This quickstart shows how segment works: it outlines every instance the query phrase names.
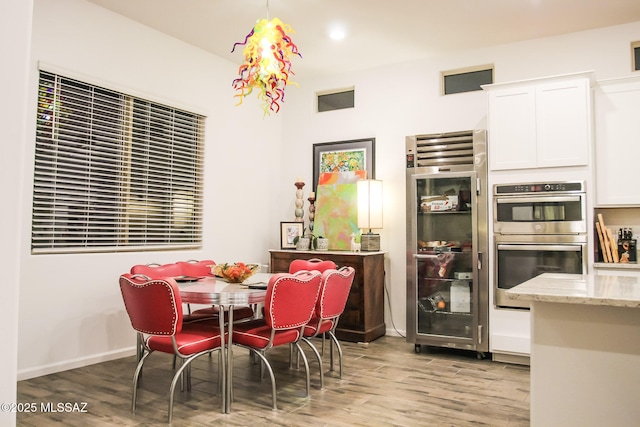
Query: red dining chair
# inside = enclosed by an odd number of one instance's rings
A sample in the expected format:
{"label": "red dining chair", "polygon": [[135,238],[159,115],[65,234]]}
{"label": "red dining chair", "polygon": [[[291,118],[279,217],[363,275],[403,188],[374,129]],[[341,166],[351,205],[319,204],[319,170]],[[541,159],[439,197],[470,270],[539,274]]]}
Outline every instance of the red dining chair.
{"label": "red dining chair", "polygon": [[[141,275],[125,274],[120,277],[119,282],[124,304],[132,326],[136,330],[142,345],[142,356],[139,360],[135,370],[133,379],[132,410],[135,414],[138,382],[143,365],[152,352],[157,351],[175,355],[181,359],[182,363],[173,376],[169,393],[168,420],[172,421],[174,395],[175,387],[184,370],[188,368],[193,360],[200,356],[222,349],[224,342],[220,332],[222,325],[216,326],[211,322],[203,322],[199,325],[194,323],[187,328],[183,326],[183,317],[181,297],[176,282],[172,279],[149,279]],[[223,385],[225,381],[225,358],[220,357],[220,380]],[[225,387],[221,387],[222,391],[222,409],[224,412]]]}
{"label": "red dining chair", "polygon": [[303,259],[295,259],[290,263],[289,268],[289,273],[292,274],[302,270],[311,271],[315,270],[316,271],[323,272],[328,269],[336,269],[337,267],[334,261],[328,260],[323,260],[316,258],[307,260]]}
{"label": "red dining chair", "polygon": [[176,263],[178,267],[182,272],[183,275],[193,277],[212,276],[212,271],[211,267],[217,264],[212,260],[190,260],[188,261],[180,261]]}
{"label": "red dining chair", "polygon": [[[337,269],[337,266],[334,261],[328,260],[324,260],[317,258],[310,259],[296,259],[292,260],[289,266],[289,273],[295,273],[299,271],[318,271],[322,273],[329,269]],[[325,337],[323,333],[322,338],[322,354],[324,354],[325,344]],[[290,364],[295,356],[292,349],[290,356]]]}
{"label": "red dining chair", "polygon": [[321,355],[309,339],[327,333],[330,338],[330,370],[333,370],[333,350],[332,341],[338,350],[340,373],[342,379],[343,362],[341,346],[335,335],[335,330],[337,326],[339,319],[345,308],[346,304],[355,275],[355,268],[346,266],[339,270],[331,269],[325,271],[322,275],[320,294],[316,304],[314,315],[308,324],[304,327],[302,340],[310,346],[316,356],[320,369],[320,377],[321,389],[324,385],[324,378]]}
{"label": "red dining chair", "polygon": [[[173,263],[161,264],[155,263],[134,265],[130,270],[130,274],[141,274],[153,279],[159,279],[169,277],[176,277],[185,276],[198,277],[211,274],[210,272],[205,274],[186,274],[189,273],[201,273],[200,269],[196,270],[187,268],[183,263]],[[185,321],[191,320],[187,316],[191,316],[191,311],[189,306],[187,303],[188,310],[188,314],[185,315]],[[216,264],[212,261],[208,260],[203,263],[211,263]],[[199,318],[205,316],[195,316],[194,319]],[[212,317],[213,313],[206,317]],[[217,311],[214,315],[217,316]]]}
{"label": "red dining chair", "polygon": [[319,272],[302,271],[295,274],[280,273],[271,277],[267,287],[265,301],[265,318],[254,320],[234,326],[232,337],[233,344],[248,349],[260,358],[268,370],[271,380],[273,410],[277,409],[276,400],[276,387],[274,374],[270,364],[265,356],[265,352],[273,347],[292,344],[296,346],[303,358],[306,374],[306,396],[309,396],[310,380],[308,362],[301,350],[299,342],[302,337],[302,331],[313,315],[320,288],[321,276]]}

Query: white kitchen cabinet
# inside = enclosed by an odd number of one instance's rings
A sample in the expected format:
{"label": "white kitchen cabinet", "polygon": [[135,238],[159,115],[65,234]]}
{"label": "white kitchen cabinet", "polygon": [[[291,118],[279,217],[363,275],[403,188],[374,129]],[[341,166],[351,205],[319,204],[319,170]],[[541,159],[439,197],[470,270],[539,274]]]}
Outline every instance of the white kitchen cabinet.
{"label": "white kitchen cabinet", "polygon": [[582,166],[589,164],[591,141],[591,72],[509,83],[489,85],[483,87],[488,93],[488,151],[490,170],[525,169],[545,167]]}
{"label": "white kitchen cabinet", "polygon": [[524,87],[511,87],[489,92],[488,98],[489,102],[488,135],[488,153],[491,170],[514,169],[532,168],[536,166],[535,87],[531,86]]}
{"label": "white kitchen cabinet", "polygon": [[640,192],[637,188],[638,176],[637,164],[640,157],[640,77],[629,78],[603,81],[599,81],[595,86],[595,136],[596,192],[596,206],[640,206]]}

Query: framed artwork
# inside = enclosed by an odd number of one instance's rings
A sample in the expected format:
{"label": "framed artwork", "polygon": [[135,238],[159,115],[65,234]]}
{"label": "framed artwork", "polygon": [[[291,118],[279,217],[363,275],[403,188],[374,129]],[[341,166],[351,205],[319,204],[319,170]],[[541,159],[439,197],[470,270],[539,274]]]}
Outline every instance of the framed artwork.
{"label": "framed artwork", "polygon": [[374,162],[375,148],[375,138],[363,139],[313,144],[313,181],[312,185],[313,191],[317,190],[319,178],[322,173],[331,173],[361,171],[366,171],[366,178],[375,178]]}
{"label": "framed artwork", "polygon": [[281,228],[280,232],[281,236],[281,249],[295,249],[296,245],[294,241],[296,237],[301,237],[303,233],[304,229],[304,222],[281,222],[280,224]]}

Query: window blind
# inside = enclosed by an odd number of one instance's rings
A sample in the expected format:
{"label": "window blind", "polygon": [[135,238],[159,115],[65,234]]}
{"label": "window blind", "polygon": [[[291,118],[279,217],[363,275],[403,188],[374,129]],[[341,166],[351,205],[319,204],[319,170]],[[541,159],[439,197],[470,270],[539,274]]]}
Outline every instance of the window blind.
{"label": "window blind", "polygon": [[33,198],[31,253],[116,251],[200,247],[202,242],[202,200],[204,120],[202,116],[54,74],[41,71],[39,80]]}

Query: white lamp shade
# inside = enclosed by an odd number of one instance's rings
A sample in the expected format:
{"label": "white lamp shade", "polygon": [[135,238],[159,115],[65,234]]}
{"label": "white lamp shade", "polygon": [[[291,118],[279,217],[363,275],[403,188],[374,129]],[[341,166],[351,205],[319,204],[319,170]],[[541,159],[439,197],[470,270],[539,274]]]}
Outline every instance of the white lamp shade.
{"label": "white lamp shade", "polygon": [[380,229],[383,225],[382,183],[380,180],[359,180],[357,184],[358,213],[357,218],[357,227],[363,229]]}

